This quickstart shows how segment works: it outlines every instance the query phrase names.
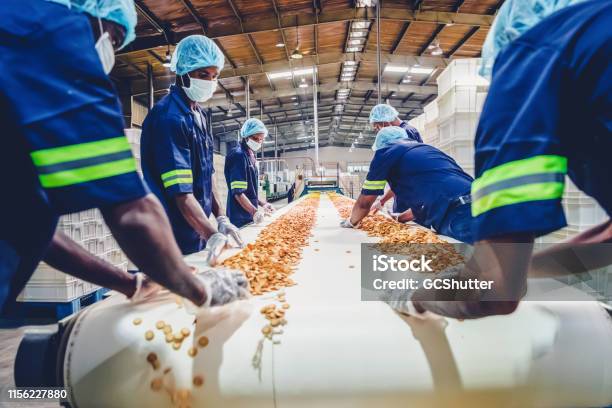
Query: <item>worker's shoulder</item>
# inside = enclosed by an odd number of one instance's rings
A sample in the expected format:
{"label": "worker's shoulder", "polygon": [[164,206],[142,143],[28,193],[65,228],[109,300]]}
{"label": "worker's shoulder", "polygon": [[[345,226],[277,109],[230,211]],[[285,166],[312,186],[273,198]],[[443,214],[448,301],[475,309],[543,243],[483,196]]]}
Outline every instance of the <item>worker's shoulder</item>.
{"label": "worker's shoulder", "polygon": [[228,152],[226,156],[226,162],[242,161],[246,160],[246,155],[245,157],[244,151],[241,145],[239,144],[237,145],[232,147]]}
{"label": "worker's shoulder", "polygon": [[612,0],[586,0],[560,10],[554,13],[533,27],[515,41],[516,45],[529,45],[533,47],[548,47],[560,51],[572,50],[583,45],[595,49],[601,44],[610,44],[612,37],[612,31],[609,27],[612,16]]}

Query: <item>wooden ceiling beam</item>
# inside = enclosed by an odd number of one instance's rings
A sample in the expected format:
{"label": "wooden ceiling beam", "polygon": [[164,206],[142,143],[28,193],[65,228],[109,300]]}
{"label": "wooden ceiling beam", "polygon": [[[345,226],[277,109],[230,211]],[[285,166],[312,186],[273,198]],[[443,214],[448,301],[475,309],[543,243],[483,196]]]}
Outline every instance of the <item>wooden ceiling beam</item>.
{"label": "wooden ceiling beam", "polygon": [[[301,27],[361,19],[373,20],[375,13],[373,8],[356,8],[343,10],[323,11],[315,15],[306,13],[295,15],[255,18],[243,22],[243,27],[237,27],[233,25],[219,25],[208,29],[207,34],[210,38],[217,39],[230,36],[268,32],[290,28]],[[407,9],[382,6],[381,11],[381,21],[426,22],[441,24],[448,24],[490,27],[494,19],[493,15],[430,11],[415,11]],[[167,44],[162,34],[138,38],[122,50],[122,54],[150,49]],[[197,33],[197,31],[174,32],[170,41],[176,42],[189,35]],[[156,18],[158,25],[162,23]],[[150,12],[149,16],[156,16]],[[137,0],[139,4],[143,0]]]}
{"label": "wooden ceiling beam", "polygon": [[396,51],[399,46],[404,39],[407,33],[410,26],[410,22],[406,22],[403,27],[399,35],[397,40],[393,46],[391,50],[390,54],[395,54]]}
{"label": "wooden ceiling beam", "polygon": [[445,25],[443,24],[439,24],[436,28],[432,34],[428,39],[423,45],[418,52],[417,55],[421,55],[427,50],[429,46],[436,38],[445,27]]}
{"label": "wooden ceiling beam", "polygon": [[446,56],[450,58],[451,57],[474,35],[479,31],[480,27],[473,27],[450,49],[446,55]]}

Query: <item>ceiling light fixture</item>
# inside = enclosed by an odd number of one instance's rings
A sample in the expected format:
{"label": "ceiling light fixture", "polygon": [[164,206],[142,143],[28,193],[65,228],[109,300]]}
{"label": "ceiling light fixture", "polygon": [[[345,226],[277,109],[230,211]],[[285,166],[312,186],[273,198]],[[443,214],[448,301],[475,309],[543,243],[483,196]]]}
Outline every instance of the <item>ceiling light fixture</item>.
{"label": "ceiling light fixture", "polygon": [[299,48],[300,48],[300,41],[297,16],[296,14],[296,27],[295,25],[297,41],[296,47],[291,54],[291,59],[302,59],[303,55]]}
{"label": "ceiling light fixture", "polygon": [[429,47],[427,47],[431,49],[431,55],[438,56],[443,54],[444,53],[441,47],[440,48],[440,43],[438,39],[435,39]]}
{"label": "ceiling light fixture", "polygon": [[274,45],[278,48],[282,48],[286,45],[282,42],[279,42]]}
{"label": "ceiling light fixture", "polygon": [[162,65],[167,68],[169,68],[171,65],[171,58],[170,47],[169,44],[166,52],[164,61]]}
{"label": "ceiling light fixture", "polygon": [[410,68],[406,66],[386,65],[385,69],[384,70],[385,72],[396,73],[403,73],[408,72],[408,71]]}

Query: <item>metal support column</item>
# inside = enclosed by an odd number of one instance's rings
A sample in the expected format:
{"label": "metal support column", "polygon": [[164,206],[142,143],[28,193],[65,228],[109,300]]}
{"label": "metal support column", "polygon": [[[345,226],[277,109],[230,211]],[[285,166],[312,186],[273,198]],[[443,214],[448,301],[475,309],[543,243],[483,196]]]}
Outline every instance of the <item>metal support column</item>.
{"label": "metal support column", "polygon": [[319,140],[318,117],[318,80],[317,76],[316,65],[313,65],[312,71],[313,89],[313,117],[315,152],[315,157],[314,159],[316,168],[314,170],[314,174],[318,174],[319,164]]}
{"label": "metal support column", "polygon": [[148,98],[148,110],[152,109],[154,105],[154,77],[153,70],[151,64],[147,64],[147,70]]}
{"label": "metal support column", "polygon": [[381,95],[381,75],[382,77],[381,68],[381,47],[380,40],[381,42],[380,25],[380,5],[381,1],[379,0],[376,4],[376,15],[377,37],[377,96],[377,103],[380,104],[382,96]]}
{"label": "metal support column", "polygon": [[246,119],[248,120],[250,117],[250,77],[246,75],[245,88],[245,97]]}

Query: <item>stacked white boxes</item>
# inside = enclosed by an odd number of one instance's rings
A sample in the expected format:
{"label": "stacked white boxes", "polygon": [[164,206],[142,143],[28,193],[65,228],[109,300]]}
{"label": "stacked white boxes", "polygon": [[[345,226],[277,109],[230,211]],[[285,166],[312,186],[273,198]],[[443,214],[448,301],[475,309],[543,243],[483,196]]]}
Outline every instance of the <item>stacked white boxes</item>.
{"label": "stacked white boxes", "polygon": [[473,144],[480,113],[488,90],[488,82],[478,74],[479,59],[458,59],[452,61],[437,79],[439,96],[436,100],[438,107],[438,121],[439,143],[437,147],[454,158],[463,169],[470,174],[474,176],[474,149]]}
{"label": "stacked white boxes", "polygon": [[[94,255],[107,261],[123,270],[127,269],[127,259],[114,240],[99,211],[94,209],[62,216],[59,221],[57,228]],[[67,275],[42,262],[35,271],[17,300],[28,302],[65,302],[70,301],[99,289],[96,285]]]}
{"label": "stacked white boxes", "polygon": [[424,123],[422,135],[423,141],[428,144],[435,145],[439,144],[439,136],[438,121],[439,113],[438,104],[436,99],[424,107]]}

